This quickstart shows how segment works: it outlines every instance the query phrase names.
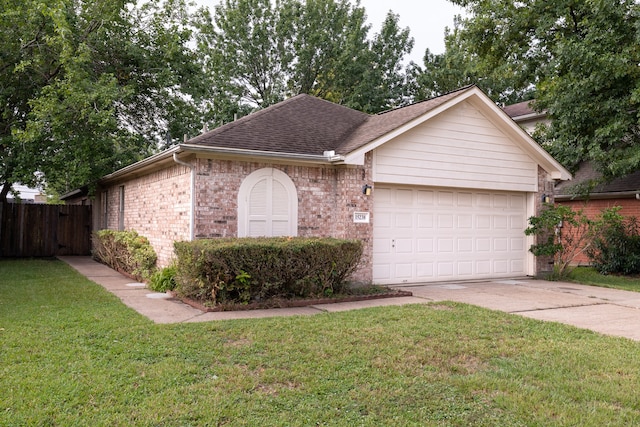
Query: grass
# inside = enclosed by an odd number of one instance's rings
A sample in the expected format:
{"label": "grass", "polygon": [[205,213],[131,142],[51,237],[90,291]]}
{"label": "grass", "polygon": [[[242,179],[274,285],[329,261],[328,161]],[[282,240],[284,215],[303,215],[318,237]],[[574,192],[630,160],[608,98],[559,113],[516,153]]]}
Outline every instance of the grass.
{"label": "grass", "polygon": [[603,275],[597,272],[595,268],[589,267],[576,267],[569,274],[568,280],[587,285],[591,285],[610,288],[625,290],[640,292],[640,277],[632,277],[617,275]]}
{"label": "grass", "polygon": [[548,323],[455,303],[379,308],[313,316],[168,325],[156,325],[122,304],[118,299],[58,261],[0,259],[0,425],[15,426],[246,426],[528,426],[551,425],[563,426],[640,425],[640,401],[637,386],[640,376],[640,343],[557,324]]}

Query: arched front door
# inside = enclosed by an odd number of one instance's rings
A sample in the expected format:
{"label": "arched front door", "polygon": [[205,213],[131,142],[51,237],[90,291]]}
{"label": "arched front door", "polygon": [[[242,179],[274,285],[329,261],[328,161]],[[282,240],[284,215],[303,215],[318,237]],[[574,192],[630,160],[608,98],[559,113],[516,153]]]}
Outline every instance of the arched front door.
{"label": "arched front door", "polygon": [[241,184],[238,196],[238,237],[283,236],[297,236],[298,203],[297,194],[293,181],[283,172],[274,168],[264,168],[249,174]]}

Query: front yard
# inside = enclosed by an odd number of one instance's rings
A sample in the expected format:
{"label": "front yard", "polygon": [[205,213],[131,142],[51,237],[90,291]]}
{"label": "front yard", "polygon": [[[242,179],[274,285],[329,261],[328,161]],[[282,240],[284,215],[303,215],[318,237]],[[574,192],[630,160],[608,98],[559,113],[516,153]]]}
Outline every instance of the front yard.
{"label": "front yard", "polygon": [[531,425],[640,425],[640,343],[460,304],[423,305],[381,308],[315,316],[170,325],[155,325],[120,303],[118,299],[58,261],[0,260],[0,425],[21,426],[44,425],[175,426],[218,425],[303,426],[458,425],[462,426]]}

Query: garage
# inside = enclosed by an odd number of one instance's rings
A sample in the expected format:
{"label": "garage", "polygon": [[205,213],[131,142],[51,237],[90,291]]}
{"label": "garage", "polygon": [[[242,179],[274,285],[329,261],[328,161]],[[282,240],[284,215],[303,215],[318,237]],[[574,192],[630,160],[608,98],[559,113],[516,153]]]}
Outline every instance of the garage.
{"label": "garage", "polygon": [[479,279],[522,276],[527,274],[528,250],[524,231],[527,221],[527,193],[489,190],[475,190],[438,187],[401,186],[380,184],[375,187],[373,241],[373,282],[383,284],[429,282],[455,280],[475,280]]}

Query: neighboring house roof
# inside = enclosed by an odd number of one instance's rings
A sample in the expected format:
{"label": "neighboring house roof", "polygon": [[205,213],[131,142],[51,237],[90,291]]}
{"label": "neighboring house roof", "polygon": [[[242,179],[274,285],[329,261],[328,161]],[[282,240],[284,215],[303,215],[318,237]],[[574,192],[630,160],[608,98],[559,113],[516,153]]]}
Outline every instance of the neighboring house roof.
{"label": "neighboring house roof", "polygon": [[484,111],[486,116],[511,137],[544,168],[558,179],[570,179],[570,174],[484,94],[476,85],[465,87],[438,97],[373,115],[364,113],[305,94],[296,96],[195,137],[177,146],[108,175],[102,181],[109,181],[134,171],[138,173],[160,161],[170,161],[172,156],[182,153],[212,153],[237,156],[266,157],[335,164],[363,164],[364,154],[398,135],[464,101],[473,102]]}
{"label": "neighboring house roof", "polygon": [[519,118],[524,116],[528,116],[533,114],[537,114],[535,110],[534,111],[531,105],[532,101],[533,100],[529,100],[518,103],[505,106],[503,109],[511,118]]}
{"label": "neighboring house roof", "polygon": [[[612,198],[635,198],[637,194],[640,194],[640,170],[626,176],[596,185],[589,193],[589,198],[595,199]],[[569,200],[573,199],[580,200],[586,197],[578,191],[585,185],[592,181],[596,182],[602,178],[602,174],[594,168],[590,162],[581,162],[572,182],[560,182],[555,186],[556,200]]]}
{"label": "neighboring house roof", "polygon": [[[555,199],[559,201],[566,200],[582,200],[588,197],[584,193],[590,182],[597,182],[602,179],[602,174],[596,170],[590,162],[583,162],[578,165],[578,168],[571,181],[560,181],[555,186]],[[597,199],[624,198],[635,198],[640,192],[640,170],[629,175],[596,185],[590,190],[588,198]],[[526,123],[534,120],[539,121],[546,118],[546,114],[534,111],[531,105],[531,101],[525,101],[523,102],[507,106],[502,109],[517,123]]]}

